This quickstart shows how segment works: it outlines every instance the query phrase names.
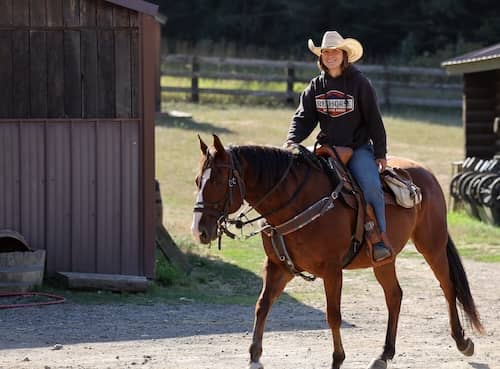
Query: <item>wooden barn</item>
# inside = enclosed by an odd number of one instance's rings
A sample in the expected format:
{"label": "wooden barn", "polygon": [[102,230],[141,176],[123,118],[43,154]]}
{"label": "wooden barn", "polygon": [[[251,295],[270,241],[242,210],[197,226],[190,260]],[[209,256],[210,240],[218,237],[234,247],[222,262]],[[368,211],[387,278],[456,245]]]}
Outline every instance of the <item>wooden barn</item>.
{"label": "wooden barn", "polygon": [[492,46],[465,54],[443,62],[442,65],[449,74],[463,74],[463,123],[465,130],[465,153],[468,158],[472,156],[485,159],[489,159],[495,154],[500,152],[500,142],[498,138],[500,126],[494,133],[494,124],[495,118],[500,117],[500,43]]}
{"label": "wooden barn", "polygon": [[0,0],[0,101],[0,229],[11,229],[23,234],[32,249],[45,249],[47,254],[46,271],[49,275],[59,271],[136,275],[154,277],[155,200],[154,127],[156,71],[159,49],[159,25],[155,18],[159,7],[146,1],[132,0]]}

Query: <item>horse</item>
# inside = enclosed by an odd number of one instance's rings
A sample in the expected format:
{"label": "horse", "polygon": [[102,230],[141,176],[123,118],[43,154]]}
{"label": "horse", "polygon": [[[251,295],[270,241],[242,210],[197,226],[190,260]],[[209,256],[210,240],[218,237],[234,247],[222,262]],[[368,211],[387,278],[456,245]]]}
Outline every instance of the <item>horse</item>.
{"label": "horse", "polygon": [[[276,250],[277,246],[268,232],[260,231],[265,254],[262,290],[256,302],[252,341],[249,349],[251,369],[264,368],[260,361],[265,322],[271,307],[291,280],[297,275],[303,276],[307,272],[323,280],[327,303],[326,316],[333,338],[332,369],[340,368],[345,358],[340,330],[341,322],[341,310],[342,270],[374,267],[367,252],[359,252],[346,267],[343,262],[351,246],[352,229],[355,225],[355,211],[332,192],[332,183],[329,176],[296,153],[280,148],[255,145],[232,146],[226,149],[218,136],[213,134],[213,143],[209,148],[198,135],[202,155],[199,172],[196,177],[197,191],[192,227],[193,236],[203,245],[220,238],[230,214],[234,214],[246,200],[270,225],[282,225],[322,198],[332,196],[332,204],[323,214],[307,224],[286,234],[283,238],[292,268],[287,264]],[[482,334],[483,328],[459,254],[448,232],[445,197],[436,177],[420,163],[404,158],[389,157],[388,165],[406,169],[422,193],[422,203],[410,209],[386,204],[387,231],[396,257],[410,239],[429,265],[440,284],[447,302],[451,335],[459,351],[466,356],[473,356],[474,346],[472,338],[466,338],[458,314],[457,302],[465,313],[472,329]],[[398,322],[402,297],[402,291],[396,275],[394,257],[391,262],[373,268],[376,279],[383,289],[389,315],[384,346],[381,354],[370,362],[369,369],[387,368],[387,362],[394,357]]]}

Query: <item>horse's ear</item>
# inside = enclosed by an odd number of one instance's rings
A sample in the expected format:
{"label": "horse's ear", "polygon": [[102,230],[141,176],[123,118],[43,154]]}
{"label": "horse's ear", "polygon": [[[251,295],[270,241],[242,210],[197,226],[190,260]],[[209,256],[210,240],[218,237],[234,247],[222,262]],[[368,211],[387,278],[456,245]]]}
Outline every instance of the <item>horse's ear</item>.
{"label": "horse's ear", "polygon": [[207,153],[208,147],[204,142],[198,133],[198,137],[200,144],[200,148],[202,152],[203,155],[206,155]]}
{"label": "horse's ear", "polygon": [[213,140],[214,138],[213,144],[216,150],[216,152],[221,153],[225,153],[225,149],[219,137],[215,134],[213,134]]}

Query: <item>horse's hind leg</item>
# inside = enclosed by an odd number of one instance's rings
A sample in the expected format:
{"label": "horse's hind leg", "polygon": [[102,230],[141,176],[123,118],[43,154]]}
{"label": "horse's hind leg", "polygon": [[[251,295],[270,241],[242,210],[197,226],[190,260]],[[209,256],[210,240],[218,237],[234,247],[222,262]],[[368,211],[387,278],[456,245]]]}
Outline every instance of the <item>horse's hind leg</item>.
{"label": "horse's hind leg", "polygon": [[457,309],[456,301],[457,297],[457,290],[452,278],[448,256],[447,247],[449,242],[451,242],[447,233],[443,234],[441,238],[427,232],[422,234],[415,234],[413,240],[418,251],[421,252],[438,280],[441,288],[447,301],[449,318],[451,329],[451,337],[455,340],[457,348],[466,356],[471,356],[474,350],[474,346],[471,340],[464,337],[464,332],[461,325]]}
{"label": "horse's hind leg", "polygon": [[388,322],[383,353],[377,359],[373,360],[369,368],[374,368],[378,369],[387,367],[387,361],[392,359],[395,354],[395,346],[400,309],[402,297],[402,292],[396,274],[394,262],[375,268],[374,269],[374,273],[377,280],[383,288],[387,307],[388,309]]}
{"label": "horse's hind leg", "polygon": [[324,279],[324,285],[327,301],[327,320],[332,332],[334,347],[332,369],[339,369],[345,358],[340,331],[341,321],[341,313],[340,309],[341,303],[342,273],[341,268],[335,268],[329,277]]}
{"label": "horse's hind leg", "polygon": [[262,354],[262,341],[265,323],[269,312],[272,305],[281,294],[286,285],[294,276],[291,274],[280,265],[276,265],[266,258],[263,275],[263,285],[262,290],[255,307],[255,316],[253,332],[253,339],[249,350],[250,354],[250,369],[259,369],[264,368],[260,362],[260,358]]}

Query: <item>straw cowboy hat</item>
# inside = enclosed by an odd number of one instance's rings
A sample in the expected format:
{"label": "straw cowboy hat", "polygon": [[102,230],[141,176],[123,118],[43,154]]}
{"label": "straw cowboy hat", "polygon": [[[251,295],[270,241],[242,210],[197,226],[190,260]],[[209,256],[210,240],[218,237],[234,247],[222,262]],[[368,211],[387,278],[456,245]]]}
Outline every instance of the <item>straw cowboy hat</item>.
{"label": "straw cowboy hat", "polygon": [[346,51],[348,58],[348,63],[354,63],[362,57],[363,53],[363,48],[359,41],[355,39],[351,38],[343,38],[338,32],[334,31],[328,31],[324,33],[322,41],[321,46],[315,46],[313,41],[310,38],[308,41],[308,46],[311,52],[320,57],[322,49],[340,49]]}

